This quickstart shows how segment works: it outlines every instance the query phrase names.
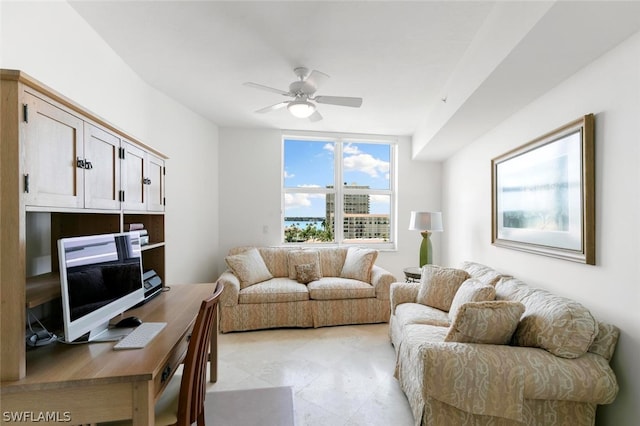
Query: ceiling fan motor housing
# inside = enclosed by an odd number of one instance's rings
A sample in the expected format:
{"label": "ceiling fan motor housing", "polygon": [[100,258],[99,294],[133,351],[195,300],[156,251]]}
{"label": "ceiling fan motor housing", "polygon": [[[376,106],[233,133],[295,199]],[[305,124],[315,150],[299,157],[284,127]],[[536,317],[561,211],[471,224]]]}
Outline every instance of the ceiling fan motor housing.
{"label": "ceiling fan motor housing", "polygon": [[289,92],[293,94],[297,97],[301,95],[311,96],[316,91],[316,87],[310,83],[306,81],[295,81],[289,85]]}

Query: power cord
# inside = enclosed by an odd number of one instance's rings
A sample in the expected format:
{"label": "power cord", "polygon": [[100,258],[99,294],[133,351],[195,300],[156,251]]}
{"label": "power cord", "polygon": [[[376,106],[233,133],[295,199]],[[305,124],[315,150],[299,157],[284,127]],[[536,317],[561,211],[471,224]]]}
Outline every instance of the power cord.
{"label": "power cord", "polygon": [[[26,345],[30,347],[38,347],[47,345],[56,342],[58,338],[54,333],[49,332],[46,328],[34,314],[28,309],[28,321],[29,333],[26,337]],[[33,329],[32,324],[31,318],[35,319],[36,322],[40,325],[41,329],[36,331]]]}

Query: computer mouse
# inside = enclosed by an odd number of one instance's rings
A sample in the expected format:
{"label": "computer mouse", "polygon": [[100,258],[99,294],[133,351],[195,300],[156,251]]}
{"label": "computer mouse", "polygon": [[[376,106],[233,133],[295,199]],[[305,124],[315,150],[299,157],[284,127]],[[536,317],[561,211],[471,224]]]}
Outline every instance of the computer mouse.
{"label": "computer mouse", "polygon": [[139,318],[134,316],[124,318],[117,323],[115,325],[116,328],[127,328],[136,327],[142,324],[142,322]]}

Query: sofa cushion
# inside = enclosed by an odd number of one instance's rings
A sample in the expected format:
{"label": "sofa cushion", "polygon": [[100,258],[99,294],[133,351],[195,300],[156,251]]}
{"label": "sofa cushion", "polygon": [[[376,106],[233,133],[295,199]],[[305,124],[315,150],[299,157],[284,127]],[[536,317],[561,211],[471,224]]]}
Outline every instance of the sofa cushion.
{"label": "sofa cushion", "polygon": [[286,278],[274,278],[245,288],[240,291],[238,299],[238,304],[250,304],[273,303],[288,302],[305,301],[309,299],[309,293],[306,286],[290,279]]}
{"label": "sofa cushion", "polygon": [[299,265],[313,263],[317,265],[317,269],[321,278],[319,255],[318,251],[314,250],[292,250],[288,252],[289,278],[294,280],[298,279],[297,278],[296,266]]}
{"label": "sofa cushion", "polygon": [[311,263],[300,264],[295,266],[296,274],[296,278],[297,282],[304,284],[320,279],[321,277],[320,271],[317,263],[313,262]]}
{"label": "sofa cushion", "polygon": [[537,291],[523,282],[512,277],[502,277],[496,284],[496,300],[510,300],[522,302],[525,298]]}
{"label": "sofa cushion", "polygon": [[469,274],[465,271],[459,269],[443,267],[434,265],[425,265],[422,269],[420,289],[418,293],[417,302],[429,306],[445,311],[449,311],[453,299],[458,289],[465,280],[469,278]]}
{"label": "sofa cushion", "polygon": [[225,261],[229,267],[240,280],[240,288],[242,289],[260,282],[268,280],[273,277],[256,247],[235,255],[226,256]]}
{"label": "sofa cushion", "polygon": [[508,344],[517,326],[521,316],[525,309],[523,303],[510,301],[489,301],[485,302],[472,302],[466,303],[459,307],[457,314],[444,341],[450,342],[496,344]]}
{"label": "sofa cushion", "polygon": [[257,247],[267,267],[273,276],[274,277],[288,277],[289,273],[288,264],[288,256],[289,248],[275,247]]}
{"label": "sofa cushion", "polygon": [[471,278],[465,281],[464,281],[456,293],[451,304],[449,311],[449,318],[453,321],[458,310],[461,305],[468,302],[473,302],[490,301],[495,299],[495,289],[493,285],[485,284],[475,278]]}
{"label": "sofa cushion", "polygon": [[526,308],[525,312],[513,336],[513,343],[519,346],[538,347],[546,350],[557,356],[565,358],[576,358],[586,353],[598,333],[598,324],[587,308],[572,300],[555,295],[545,290],[531,288],[524,283],[514,278],[500,280],[496,287],[496,294],[513,298],[523,303]]}
{"label": "sofa cushion", "polygon": [[378,250],[368,249],[363,249],[355,247],[350,247],[347,252],[344,264],[340,276],[344,278],[348,278],[369,283],[371,282],[371,270],[378,254]]}
{"label": "sofa cushion", "polygon": [[403,325],[412,324],[421,324],[445,327],[449,327],[450,321],[448,314],[442,310],[416,303],[402,303],[396,307],[394,320]]}
{"label": "sofa cushion", "polygon": [[482,264],[470,261],[464,261],[460,268],[466,271],[472,277],[476,279],[485,284],[495,286],[496,284],[503,275],[498,272],[492,268]]}
{"label": "sofa cushion", "polygon": [[362,281],[344,278],[332,277],[323,277],[322,279],[311,282],[307,285],[311,299],[320,300],[352,299],[365,298],[375,298],[375,288],[371,285]]}
{"label": "sofa cushion", "polygon": [[340,247],[329,247],[325,248],[318,248],[320,259],[321,273],[323,277],[340,277],[341,272],[347,255],[348,248]]}

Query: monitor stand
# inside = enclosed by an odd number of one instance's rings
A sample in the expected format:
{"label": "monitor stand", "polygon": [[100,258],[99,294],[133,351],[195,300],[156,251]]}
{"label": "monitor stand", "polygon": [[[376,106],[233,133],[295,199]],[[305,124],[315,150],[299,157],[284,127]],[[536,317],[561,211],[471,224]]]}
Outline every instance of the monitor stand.
{"label": "monitor stand", "polygon": [[102,342],[119,341],[130,333],[135,329],[133,328],[109,328],[109,321],[95,328],[89,332],[87,337],[84,341],[89,343],[94,342]]}

